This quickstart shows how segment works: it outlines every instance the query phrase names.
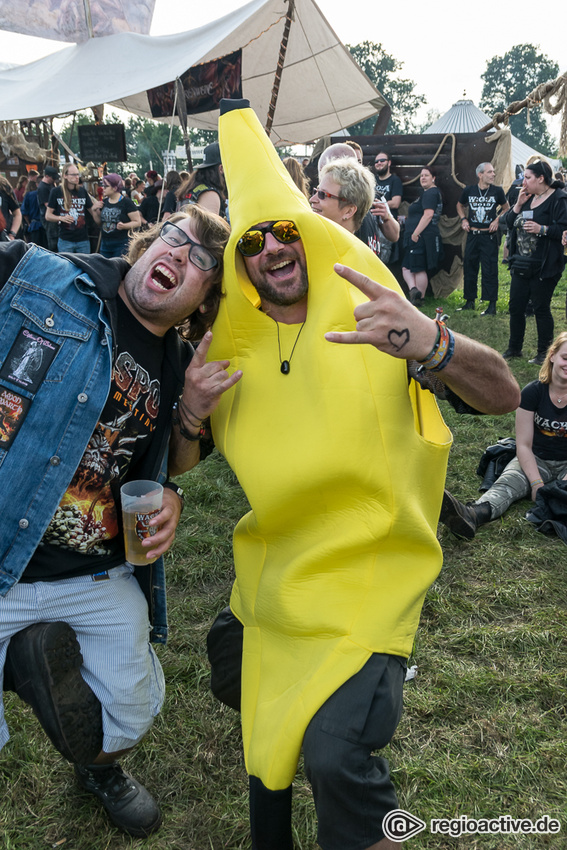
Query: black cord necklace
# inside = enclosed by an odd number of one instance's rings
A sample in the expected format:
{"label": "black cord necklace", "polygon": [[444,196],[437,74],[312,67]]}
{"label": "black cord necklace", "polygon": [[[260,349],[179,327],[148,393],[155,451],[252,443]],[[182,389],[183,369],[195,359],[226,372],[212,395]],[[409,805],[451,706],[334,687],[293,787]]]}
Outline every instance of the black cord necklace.
{"label": "black cord necklace", "polygon": [[290,363],[292,358],[298,341],[306,320],[302,324],[299,330],[290,354],[289,359],[282,360],[279,327],[279,323],[274,319],[277,328],[278,346],[280,365],[280,370],[282,374],[286,375],[290,373]]}

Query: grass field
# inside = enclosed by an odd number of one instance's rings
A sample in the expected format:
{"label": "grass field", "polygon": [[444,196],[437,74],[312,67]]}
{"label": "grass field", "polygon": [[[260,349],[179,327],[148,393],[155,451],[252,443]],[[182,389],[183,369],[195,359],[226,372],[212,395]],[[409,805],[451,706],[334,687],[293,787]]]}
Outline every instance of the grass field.
{"label": "grass field", "polygon": [[[401,807],[428,822],[432,817],[557,817],[563,830],[556,836],[467,835],[459,839],[423,832],[403,845],[416,850],[463,847],[472,850],[567,848],[567,569],[567,551],[561,541],[537,534],[523,518],[528,504],[524,501],[481,531],[473,542],[458,541],[440,525],[439,536],[444,552],[444,568],[428,594],[410,664],[418,665],[418,677],[405,686],[405,714],[387,752]],[[0,809],[0,846],[5,850],[117,850],[144,846],[151,850],[236,850],[250,846],[247,822],[247,782],[242,759],[238,715],[216,703],[209,692],[204,638],[215,615],[228,601],[232,577],[231,530],[246,508],[245,498],[226,463],[216,454],[180,480],[186,491],[187,503],[176,544],[168,559],[171,640],[160,652],[168,686],[165,708],[144,743],[124,761],[124,766],[147,785],[163,805],[164,826],[146,842],[131,840],[110,827],[96,802],[77,788],[70,767],[54,751],[28,709],[11,693],[6,700],[12,738],[0,757],[3,797]],[[514,417],[459,417],[444,405],[442,410],[456,438],[449,462],[448,486],[459,498],[475,499],[480,480],[474,473],[483,450],[499,437],[514,434]],[[450,326],[503,351],[508,341],[508,275],[503,267],[497,317],[455,312],[461,294],[453,293],[447,301],[427,299],[424,311],[430,316],[439,302],[450,316]],[[300,769],[294,787],[294,825],[297,850],[315,850],[316,826],[310,789]],[[529,318],[524,360],[511,363],[521,387],[537,376],[537,369],[526,361],[536,353],[534,320]],[[565,293],[567,282],[565,275],[552,302],[558,332],[565,328]]]}

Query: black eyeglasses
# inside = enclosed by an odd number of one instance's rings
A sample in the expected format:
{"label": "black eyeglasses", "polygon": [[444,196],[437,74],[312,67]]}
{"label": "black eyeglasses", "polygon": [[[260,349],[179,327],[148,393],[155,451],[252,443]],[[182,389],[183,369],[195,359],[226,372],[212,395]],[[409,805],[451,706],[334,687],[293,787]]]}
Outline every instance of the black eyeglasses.
{"label": "black eyeglasses", "polygon": [[166,222],[162,227],[159,236],[165,243],[172,247],[181,247],[188,244],[190,245],[189,254],[189,261],[201,271],[209,271],[218,265],[218,261],[206,248],[190,239],[186,233],[174,223]]}
{"label": "black eyeglasses", "polygon": [[271,233],[277,241],[283,244],[290,244],[297,241],[301,238],[295,223],[288,220],[279,220],[265,226],[252,228],[244,233],[237,244],[237,248],[244,257],[251,257],[260,254],[263,250],[265,246],[265,237],[267,233]]}
{"label": "black eyeglasses", "polygon": [[313,195],[315,195],[321,200],[328,198],[335,199],[339,201],[346,201],[346,199],[342,197],[332,194],[320,189],[318,187],[314,190]]}
{"label": "black eyeglasses", "polygon": [[375,159],[375,164],[380,164],[388,162],[388,160],[383,158],[381,159]]}

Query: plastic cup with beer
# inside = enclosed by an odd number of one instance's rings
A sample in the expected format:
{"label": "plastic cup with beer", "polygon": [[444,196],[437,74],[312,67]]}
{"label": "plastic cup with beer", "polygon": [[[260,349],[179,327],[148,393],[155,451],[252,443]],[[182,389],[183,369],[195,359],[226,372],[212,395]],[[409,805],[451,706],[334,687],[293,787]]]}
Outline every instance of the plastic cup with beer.
{"label": "plastic cup with beer", "polygon": [[153,563],[147,557],[147,550],[141,545],[142,541],[154,535],[158,527],[149,525],[151,519],[157,515],[162,508],[163,486],[154,481],[144,480],[138,480],[124,484],[121,488],[121,497],[126,557],[127,562],[135,566]]}

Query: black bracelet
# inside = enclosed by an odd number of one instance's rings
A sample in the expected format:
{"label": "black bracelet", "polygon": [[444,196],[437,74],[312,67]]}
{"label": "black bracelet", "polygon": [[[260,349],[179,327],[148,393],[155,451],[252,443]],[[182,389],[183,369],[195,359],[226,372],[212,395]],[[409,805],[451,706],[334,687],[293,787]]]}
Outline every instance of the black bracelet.
{"label": "black bracelet", "polygon": [[178,414],[178,406],[176,402],[173,409],[172,420],[173,425],[178,426],[179,432],[180,434],[185,440],[195,442],[200,441],[204,433],[204,429],[201,425],[196,435],[192,434],[182,425],[181,420]]}

